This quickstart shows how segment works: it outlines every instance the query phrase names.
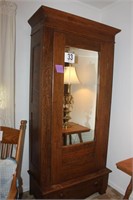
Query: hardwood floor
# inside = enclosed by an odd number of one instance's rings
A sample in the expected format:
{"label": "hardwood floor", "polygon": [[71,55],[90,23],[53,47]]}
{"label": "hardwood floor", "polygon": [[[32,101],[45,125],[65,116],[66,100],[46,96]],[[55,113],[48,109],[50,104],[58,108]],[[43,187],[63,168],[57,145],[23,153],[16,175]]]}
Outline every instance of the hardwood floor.
{"label": "hardwood floor", "polygon": [[[108,187],[106,193],[107,194],[99,195],[99,193],[96,193],[92,195],[85,199],[88,199],[86,200],[93,199],[113,199],[111,200],[118,199],[122,199],[122,195],[114,189],[109,186]],[[29,193],[29,192],[25,192],[23,195],[22,199],[36,199],[31,195]]]}
{"label": "hardwood floor", "polygon": [[123,196],[118,192],[114,189],[112,187],[108,186],[106,193],[102,195],[99,195],[99,193],[96,193],[86,199],[110,199],[114,200],[115,199],[122,199]]}

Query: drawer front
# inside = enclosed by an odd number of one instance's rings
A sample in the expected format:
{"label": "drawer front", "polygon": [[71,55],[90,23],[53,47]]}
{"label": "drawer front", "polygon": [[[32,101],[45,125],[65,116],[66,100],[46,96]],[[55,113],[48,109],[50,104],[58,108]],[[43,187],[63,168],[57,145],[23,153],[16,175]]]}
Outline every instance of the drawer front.
{"label": "drawer front", "polygon": [[51,193],[48,194],[48,193],[44,195],[44,198],[50,199],[54,198],[52,199],[78,199],[85,198],[96,192],[99,192],[100,191],[103,184],[102,185],[103,179],[101,178],[95,178],[97,179],[87,181],[85,182],[79,183],[74,185],[68,186],[65,188],[65,186],[57,191],[55,191]]}

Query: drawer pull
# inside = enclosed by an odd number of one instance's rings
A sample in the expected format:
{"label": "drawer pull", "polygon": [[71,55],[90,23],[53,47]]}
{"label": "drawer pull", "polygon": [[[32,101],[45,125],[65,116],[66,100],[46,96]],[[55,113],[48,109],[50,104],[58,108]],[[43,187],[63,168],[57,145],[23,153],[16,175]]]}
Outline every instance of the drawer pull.
{"label": "drawer pull", "polygon": [[59,195],[61,198],[64,197],[64,194],[61,192]]}
{"label": "drawer pull", "polygon": [[95,181],[94,185],[97,186],[98,185],[98,181]]}

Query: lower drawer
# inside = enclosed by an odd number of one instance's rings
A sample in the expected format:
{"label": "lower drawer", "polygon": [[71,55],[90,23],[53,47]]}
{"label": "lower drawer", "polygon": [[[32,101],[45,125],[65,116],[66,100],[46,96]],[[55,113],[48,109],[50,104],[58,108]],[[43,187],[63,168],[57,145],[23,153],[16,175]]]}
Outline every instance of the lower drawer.
{"label": "lower drawer", "polygon": [[70,185],[61,185],[56,191],[52,191],[47,193],[47,192],[43,194],[43,198],[46,199],[82,199],[87,197],[97,192],[101,193],[105,193],[107,188],[108,176],[107,177],[97,178],[76,184]]}
{"label": "lower drawer", "polygon": [[30,177],[30,190],[33,195],[38,199],[83,199],[97,192],[98,192],[101,194],[105,193],[107,188],[108,182],[108,176],[111,171],[109,169],[105,168],[96,172],[83,177],[78,177],[77,179],[73,179],[69,181],[63,182],[59,184],[57,184],[51,185],[47,187],[37,182],[36,181],[31,175]]}

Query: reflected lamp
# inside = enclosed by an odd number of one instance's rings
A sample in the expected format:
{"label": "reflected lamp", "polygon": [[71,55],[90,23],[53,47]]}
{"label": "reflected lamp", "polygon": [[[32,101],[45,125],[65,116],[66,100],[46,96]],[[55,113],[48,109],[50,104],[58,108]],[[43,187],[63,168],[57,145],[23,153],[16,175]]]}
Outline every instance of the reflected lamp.
{"label": "reflected lamp", "polygon": [[68,128],[68,123],[71,118],[70,115],[70,113],[72,110],[74,102],[74,99],[71,93],[71,85],[75,84],[79,84],[80,83],[77,75],[76,70],[74,66],[70,65],[71,66],[64,67],[64,92],[63,109],[63,126],[64,128]]}

